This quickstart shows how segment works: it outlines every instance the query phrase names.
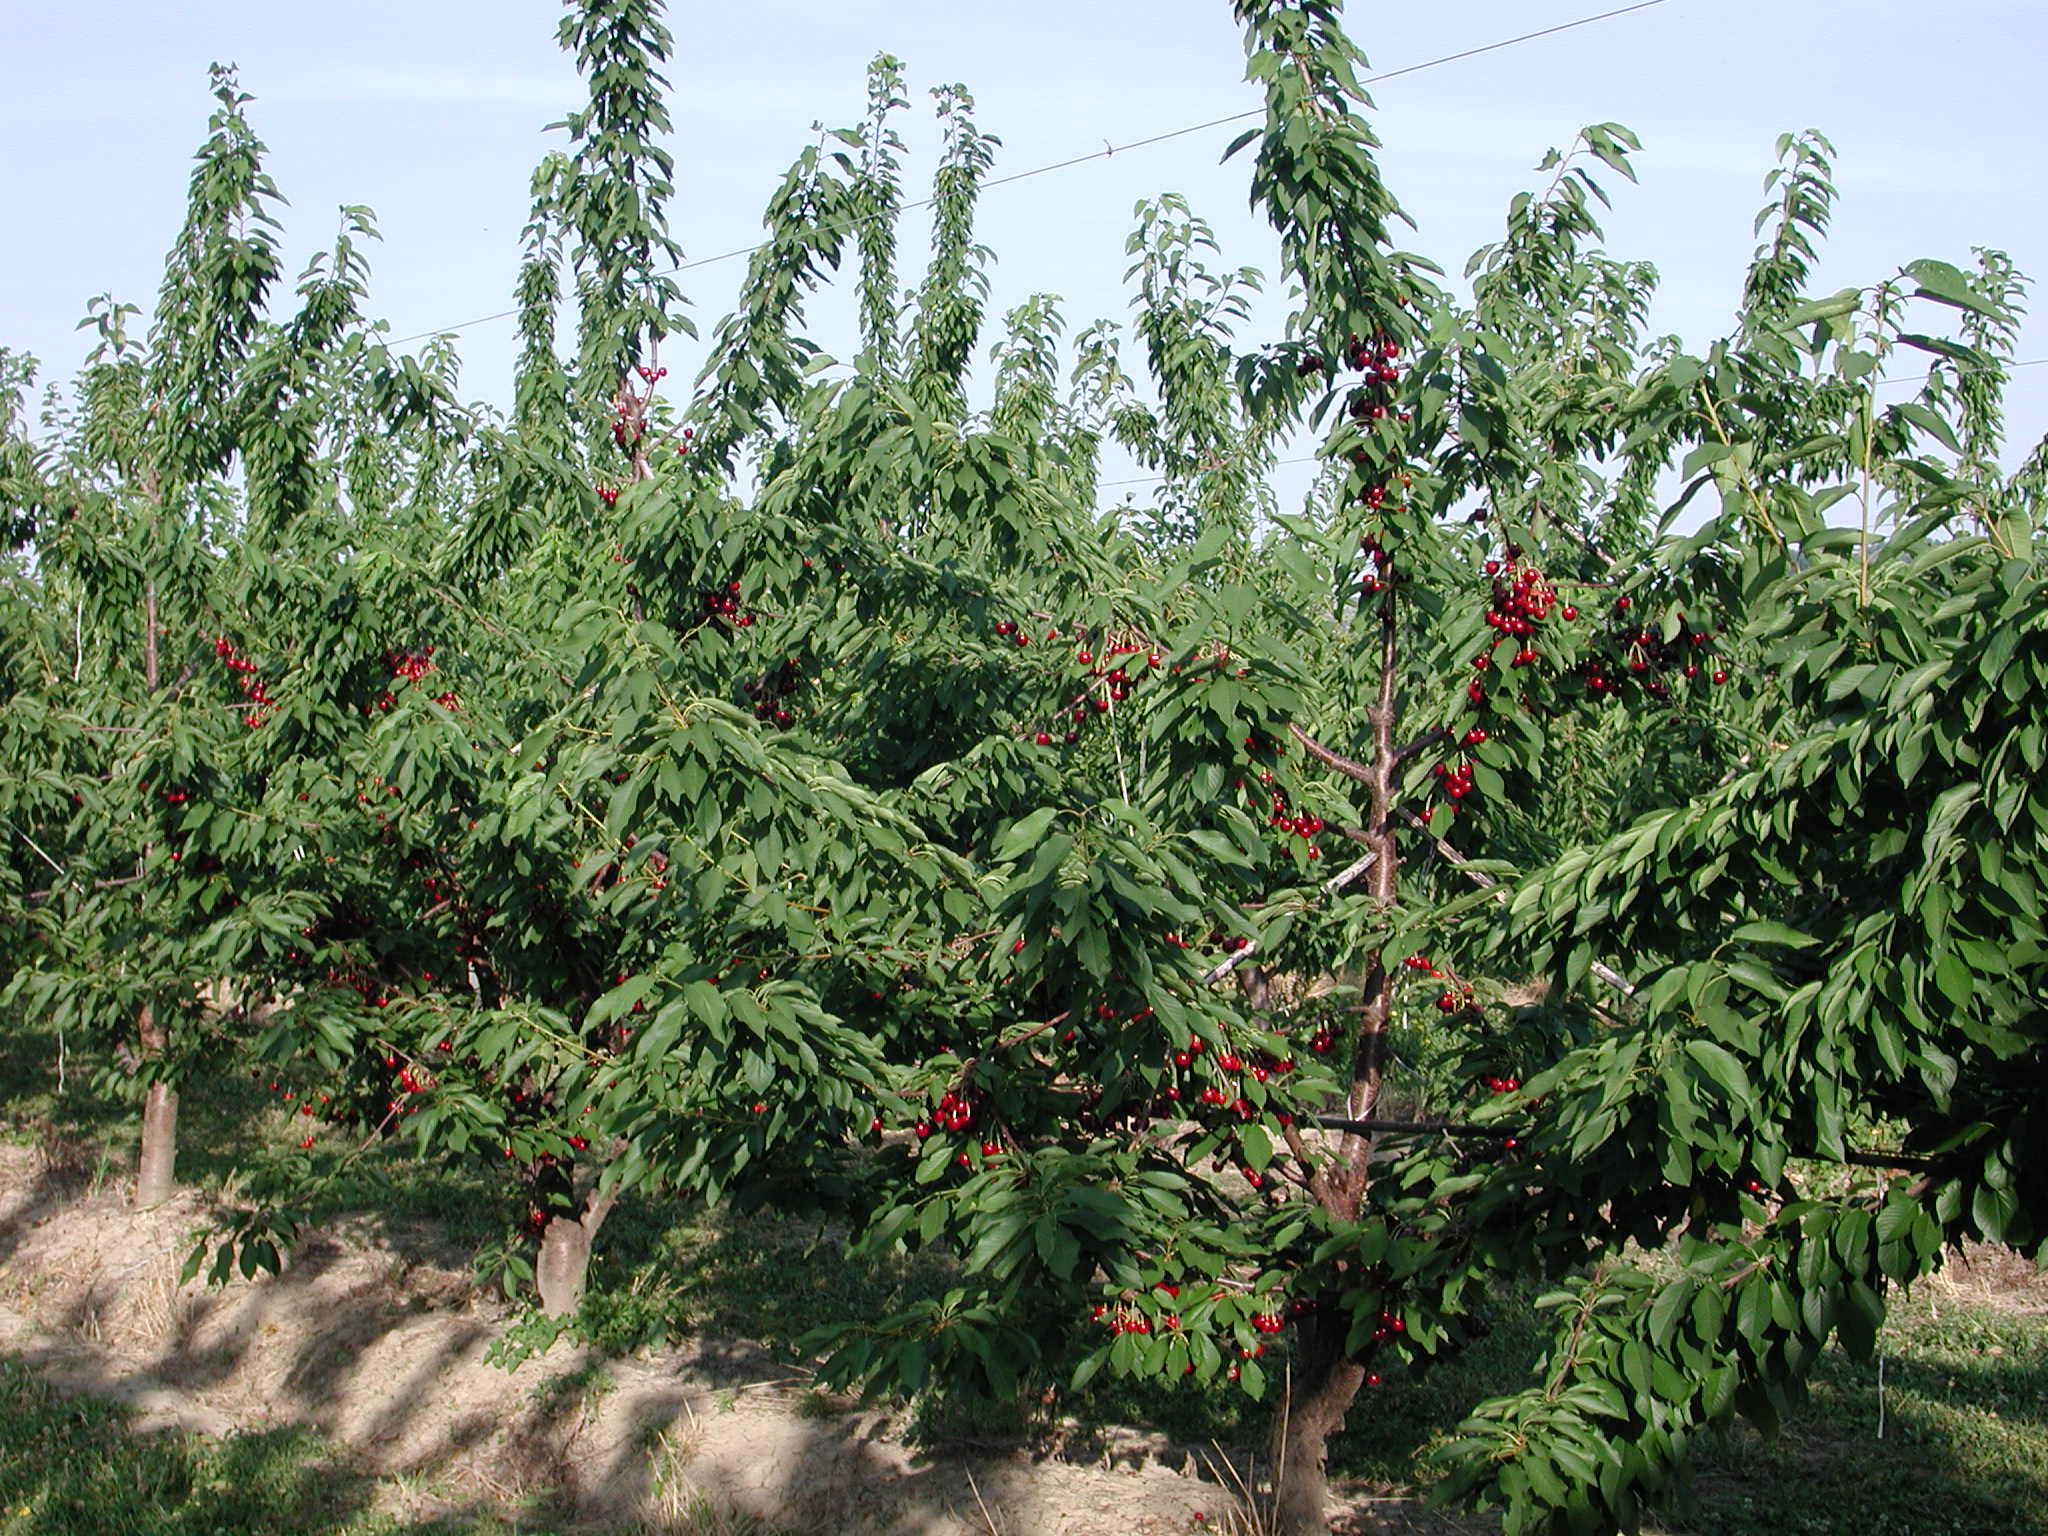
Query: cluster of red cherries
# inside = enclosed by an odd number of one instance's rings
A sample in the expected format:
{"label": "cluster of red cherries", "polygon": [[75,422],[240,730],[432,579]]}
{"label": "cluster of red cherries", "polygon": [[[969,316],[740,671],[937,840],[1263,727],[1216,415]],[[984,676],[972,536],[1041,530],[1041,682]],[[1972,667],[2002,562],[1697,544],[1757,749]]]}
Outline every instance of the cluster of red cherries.
{"label": "cluster of red cherries", "polygon": [[[409,682],[416,685],[435,669],[432,659],[435,647],[429,644],[420,649],[387,652],[384,659],[388,677],[395,683]],[[380,695],[374,707],[374,712],[388,711],[396,704],[396,695],[387,687]],[[459,707],[456,694],[450,689],[436,696],[435,702],[445,708],[453,710]],[[365,714],[374,713],[366,707]]]}
{"label": "cluster of red cherries", "polygon": [[[980,1106],[980,1097],[969,1088],[943,1092],[931,1117],[918,1120],[911,1128],[920,1143],[940,1131],[962,1132],[971,1126]],[[978,1143],[982,1160],[996,1159],[1002,1152],[1001,1142],[984,1138]],[[961,1168],[970,1168],[974,1161],[970,1152],[964,1148],[956,1154],[955,1161]],[[879,1133],[884,1125],[878,1115],[870,1121],[870,1132]]]}
{"label": "cluster of red cherries", "polygon": [[250,729],[259,728],[267,717],[264,713],[273,703],[254,663],[239,655],[234,646],[226,637],[215,637],[214,651],[231,673],[238,675],[242,692],[250,704],[242,722]]}
{"label": "cluster of red cherries", "polygon": [[708,622],[727,623],[742,628],[751,627],[754,621],[754,613],[743,608],[739,600],[743,585],[738,579],[732,579],[723,588],[707,590],[701,594],[703,618]]}
{"label": "cluster of red cherries", "polygon": [[794,716],[788,705],[804,683],[801,664],[796,657],[788,657],[757,677],[746,680],[741,686],[741,693],[750,702],[756,718],[783,727],[793,724]]}
{"label": "cluster of red cherries", "polygon": [[[1510,638],[1518,642],[1509,665],[1521,668],[1539,659],[1533,642],[1556,602],[1557,592],[1533,563],[1521,564],[1522,548],[1511,544],[1505,549],[1505,559],[1488,559],[1482,568],[1492,581],[1490,606],[1484,620],[1497,636],[1484,654],[1489,661],[1502,643]],[[1568,623],[1576,618],[1576,608],[1568,604],[1559,608],[1559,617]],[[1485,665],[1477,659],[1473,664],[1483,671]]]}
{"label": "cluster of red cherries", "polygon": [[[268,1092],[277,1095],[282,1103],[288,1107],[296,1103],[299,1115],[308,1118],[316,1117],[321,1113],[315,1107],[315,1094],[308,1092],[302,1100],[296,1090],[273,1080],[268,1085]],[[299,1142],[300,1149],[309,1149],[314,1145],[315,1137],[311,1132],[303,1135]],[[331,1095],[321,1091],[317,1096],[318,1104],[325,1105],[331,1103]],[[252,1072],[252,1077],[260,1077],[259,1073]]]}
{"label": "cluster of red cherries", "polygon": [[[1084,632],[1077,628],[1074,660],[1084,671],[1081,686],[1059,710],[1067,719],[1056,738],[1068,745],[1078,740],[1079,730],[1091,718],[1110,715],[1147,676],[1158,674],[1164,668],[1163,656],[1142,639],[1130,633],[1105,638],[1097,649],[1089,644]],[[1002,620],[995,627],[996,634],[1021,647],[1031,644],[1031,633],[1020,624]],[[1062,723],[1056,719],[1033,733],[1035,745],[1052,745]],[[1045,630],[1045,641],[1058,641],[1060,631],[1055,627]],[[1117,658],[1142,655],[1144,662],[1127,664]]]}
{"label": "cluster of red cherries", "polygon": [[[645,435],[644,400],[623,393],[615,405],[611,434],[616,447],[629,454],[639,446]],[[641,366],[636,370],[651,392],[654,384],[668,372],[665,368]]]}
{"label": "cluster of red cherries", "polygon": [[[1446,986],[1434,1001],[1439,1011],[1448,1014],[1470,1005],[1475,991],[1468,984],[1454,988]],[[1429,957],[1418,953],[1405,957],[1402,963],[1404,967],[1421,973],[1433,980],[1445,980],[1445,974]]]}

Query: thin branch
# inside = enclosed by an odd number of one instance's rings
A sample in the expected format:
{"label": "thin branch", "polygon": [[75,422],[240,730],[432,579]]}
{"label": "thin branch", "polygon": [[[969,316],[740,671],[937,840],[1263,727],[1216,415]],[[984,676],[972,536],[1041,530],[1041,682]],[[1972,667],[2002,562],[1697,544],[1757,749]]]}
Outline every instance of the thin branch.
{"label": "thin branch", "polygon": [[[1924,1171],[1933,1169],[1936,1165],[1932,1159],[1893,1152],[1864,1151],[1851,1149],[1844,1151],[1838,1160],[1844,1164],[1882,1169],[1894,1169]],[[1813,1161],[1838,1161],[1814,1154]]]}
{"label": "thin branch", "polygon": [[1297,724],[1290,722],[1288,731],[1314,758],[1361,783],[1371,784],[1373,780],[1372,770],[1365,765],[1342,755],[1311,737]]}
{"label": "thin branch", "polygon": [[1495,878],[1483,871],[1472,867],[1469,860],[1439,835],[1431,831],[1416,813],[1404,808],[1400,813],[1411,825],[1430,839],[1439,855],[1482,889],[1493,889],[1498,883]]}
{"label": "thin branch", "polygon": [[36,853],[60,875],[67,874],[65,867],[48,854],[30,835],[10,822],[13,829],[27,844]]}
{"label": "thin branch", "polygon": [[1534,510],[1539,514],[1549,518],[1549,527],[1572,541],[1612,570],[1620,562],[1605,550],[1582,529],[1572,522],[1556,515],[1554,510],[1540,499],[1535,503]]}
{"label": "thin branch", "polygon": [[[1210,968],[1201,978],[1204,984],[1213,983],[1228,975],[1257,952],[1259,947],[1256,939],[1247,939],[1242,947]],[[1326,893],[1333,894],[1356,880],[1370,868],[1376,857],[1376,852],[1368,852],[1325,881],[1322,886]]]}
{"label": "thin branch", "polygon": [[1505,1141],[1514,1139],[1525,1132],[1506,1128],[1484,1127],[1444,1122],[1399,1121],[1376,1119],[1352,1119],[1339,1116],[1316,1116],[1316,1122],[1321,1128],[1362,1134],[1431,1135],[1469,1136]]}
{"label": "thin branch", "polygon": [[1581,1301],[1577,1316],[1562,1356],[1545,1390],[1546,1400],[1555,1400],[1570,1370],[1578,1362],[1578,1349],[1585,1329],[1597,1305],[1601,1287],[1604,1283],[1609,1261],[1603,1259],[1595,1268]]}
{"label": "thin branch", "polygon": [[1395,763],[1397,768],[1419,755],[1441,739],[1441,732],[1430,732],[1397,749],[1395,753]]}

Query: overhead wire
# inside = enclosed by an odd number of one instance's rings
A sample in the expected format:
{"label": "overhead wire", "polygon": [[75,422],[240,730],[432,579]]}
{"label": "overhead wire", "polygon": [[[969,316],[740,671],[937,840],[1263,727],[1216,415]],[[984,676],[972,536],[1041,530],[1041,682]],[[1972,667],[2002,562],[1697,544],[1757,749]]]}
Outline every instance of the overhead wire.
{"label": "overhead wire", "polygon": [[[1376,84],[1480,56],[1666,4],[1669,0],[1636,0],[1634,3],[1366,77],[1360,84]],[[1194,124],[1119,145],[986,180],[981,185],[986,190],[1085,164],[1264,115],[1265,109],[1260,107]],[[403,346],[516,316],[521,311],[518,306],[399,338],[388,345]],[[772,243],[763,241],[678,264],[655,275],[673,276],[752,255]],[[871,213],[846,221],[836,232],[848,233],[883,214]],[[928,197],[900,205],[898,212],[930,207],[937,199]]]}
{"label": "overhead wire", "polygon": [[[1102,490],[1157,483],[1173,477],[1163,473],[1097,483],[1097,489]],[[1880,380],[1878,387],[1888,387],[1925,382],[1940,370],[1931,370],[1923,374],[1904,378]],[[1323,457],[1319,453],[1274,460],[1270,468],[1318,462]],[[2007,361],[1994,366],[2008,370],[2036,366],[2048,365],[2048,357]],[[1957,372],[1972,372],[1991,371],[1982,368],[1959,368]]]}
{"label": "overhead wire", "polygon": [[[1665,5],[1670,0],[1636,0],[1628,4],[1365,77],[1360,83],[1372,86]],[[1193,124],[1077,156],[984,180],[982,190],[988,190],[1264,116],[1264,106]],[[515,307],[396,339],[390,345],[403,346],[516,316],[520,310]],[[753,255],[773,242],[762,241],[681,263],[656,275],[673,276]],[[1172,477],[1162,474],[1099,483],[1102,490],[1157,483]],[[884,215],[878,211],[848,220],[835,232],[845,234]],[[1272,468],[1317,462],[1321,455],[1313,454],[1275,460]],[[898,213],[932,206],[936,199],[928,196],[899,205]],[[2048,357],[2004,362],[2003,367],[2013,369],[2048,364]],[[1883,387],[1922,382],[1934,375],[1932,371],[1912,378],[1882,381]]]}

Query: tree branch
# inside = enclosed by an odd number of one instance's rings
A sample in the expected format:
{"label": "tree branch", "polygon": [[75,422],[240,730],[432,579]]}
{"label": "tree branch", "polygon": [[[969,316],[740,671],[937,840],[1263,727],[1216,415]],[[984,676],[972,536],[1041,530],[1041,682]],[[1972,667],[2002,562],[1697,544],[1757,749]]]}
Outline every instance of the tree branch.
{"label": "tree branch", "polygon": [[1288,729],[1291,735],[1316,759],[1359,782],[1370,785],[1374,782],[1372,770],[1365,765],[1340,754],[1311,737],[1297,724],[1290,722]]}

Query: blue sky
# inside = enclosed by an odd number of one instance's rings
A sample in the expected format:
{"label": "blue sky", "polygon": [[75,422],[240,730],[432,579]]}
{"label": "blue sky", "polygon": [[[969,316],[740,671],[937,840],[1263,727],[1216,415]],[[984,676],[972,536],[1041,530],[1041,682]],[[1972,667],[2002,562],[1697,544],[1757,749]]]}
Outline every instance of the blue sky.
{"label": "blue sky", "polygon": [[[0,342],[66,373],[83,351],[73,326],[95,293],[150,307],[162,253],[178,225],[191,152],[205,136],[208,62],[235,61],[283,193],[291,272],[332,237],[338,204],[368,203],[379,216],[372,305],[404,337],[507,307],[532,164],[559,138],[541,130],[579,100],[578,80],[553,38],[560,7],[540,0],[361,0],[342,8],[293,0],[203,0],[178,6],[109,0],[93,6],[12,6],[0,23],[0,120],[20,147],[8,179],[11,238],[0,242]],[[1952,5],[1666,0],[1654,8],[1387,82],[1374,89],[1387,178],[1419,226],[1407,243],[1455,273],[1474,246],[1496,237],[1507,199],[1537,182],[1535,161],[1587,122],[1620,121],[1641,135],[1640,186],[1611,183],[1610,249],[1656,263],[1664,279],[1652,325],[1698,346],[1726,327],[1779,132],[1818,127],[1836,143],[1841,201],[1819,286],[1870,282],[1923,255],[1968,264],[1972,245],[1997,246],[2048,280],[2048,194],[2036,61],[2048,53],[2048,6],[1987,0]],[[765,0],[751,7],[672,5],[677,237],[692,259],[747,246],[778,175],[815,130],[859,120],[867,59],[884,48],[905,59],[918,116],[905,124],[917,181],[931,166],[927,87],[960,80],[976,95],[980,126],[1002,138],[998,176],[1256,106],[1226,0],[1035,0],[1030,6],[931,0]],[[991,317],[1037,290],[1062,294],[1070,327],[1125,313],[1123,241],[1136,199],[1179,190],[1218,227],[1228,262],[1273,269],[1272,241],[1245,210],[1243,161],[1218,166],[1226,127],[989,190],[978,233],[997,252]],[[1607,9],[1599,0],[1469,0],[1458,7],[1354,5],[1349,25],[1378,70],[1394,70]],[[501,320],[463,331],[464,393],[500,403],[508,397],[512,326]],[[2020,452],[2048,429],[2048,365],[2016,374],[2010,416]],[[742,262],[691,271],[684,281],[706,330],[732,299]],[[2048,357],[2048,320],[2033,320],[2020,357]],[[694,359],[665,359],[680,380]]]}

